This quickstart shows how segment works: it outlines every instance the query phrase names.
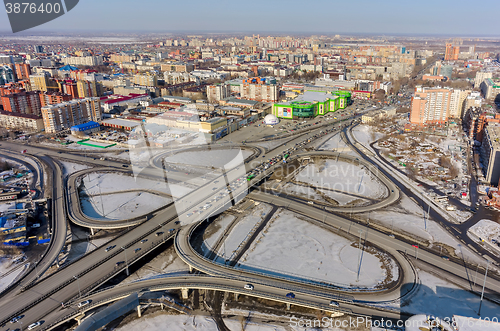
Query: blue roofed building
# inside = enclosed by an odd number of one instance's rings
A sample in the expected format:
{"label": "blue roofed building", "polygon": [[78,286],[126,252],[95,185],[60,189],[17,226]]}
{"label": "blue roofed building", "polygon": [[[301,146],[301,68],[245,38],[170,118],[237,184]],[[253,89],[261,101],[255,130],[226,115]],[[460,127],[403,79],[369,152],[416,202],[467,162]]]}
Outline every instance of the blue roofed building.
{"label": "blue roofed building", "polygon": [[100,131],[100,124],[96,122],[92,121],[89,121],[89,122],[73,126],[70,128],[72,134],[75,134],[80,132],[87,133],[93,132]]}

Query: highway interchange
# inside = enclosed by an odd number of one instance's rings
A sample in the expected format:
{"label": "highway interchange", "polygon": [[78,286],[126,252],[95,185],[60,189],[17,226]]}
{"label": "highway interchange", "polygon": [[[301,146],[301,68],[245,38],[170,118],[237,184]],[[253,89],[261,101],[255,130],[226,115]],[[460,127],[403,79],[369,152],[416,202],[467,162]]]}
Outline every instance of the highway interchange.
{"label": "highway interchange", "polygon": [[[125,220],[105,222],[88,217],[81,212],[76,185],[77,179],[87,173],[108,171],[131,173],[131,168],[124,169],[121,162],[100,159],[33,146],[4,142],[0,148],[6,151],[7,156],[28,148],[28,157],[42,161],[51,170],[52,190],[49,196],[52,210],[52,241],[37,265],[10,289],[2,293],[0,320],[3,330],[13,330],[13,324],[8,323],[14,316],[23,315],[23,325],[44,320],[39,329],[51,329],[89,310],[116,300],[136,291],[175,289],[210,289],[250,295],[266,299],[332,312],[339,312],[358,315],[399,319],[404,317],[399,311],[375,307],[373,303],[395,301],[417,288],[418,278],[411,261],[417,254],[411,243],[348,219],[340,207],[327,209],[298,200],[291,201],[285,196],[274,195],[255,189],[281,165],[279,161],[267,169],[263,169],[246,185],[246,173],[263,163],[261,154],[265,154],[265,159],[280,157],[292,146],[332,127],[330,122],[290,137],[288,142],[269,151],[252,144],[231,144],[233,148],[250,148],[253,154],[244,161],[239,153],[238,165],[203,180],[179,171],[164,172],[157,154],[148,167],[141,168],[140,176],[166,181],[166,185],[185,182],[195,183],[198,188],[149,214]],[[190,242],[191,234],[202,221],[224,211],[246,197],[288,209],[308,217],[336,231],[362,232],[365,240],[387,252],[398,262],[402,275],[395,287],[375,292],[351,292],[347,289],[324,286],[310,282],[299,282],[284,278],[227,267],[205,258],[196,251]],[[172,239],[177,253],[191,268],[203,272],[185,276],[152,279],[114,287],[94,294],[94,290],[119,273],[128,271],[129,266]],[[60,268],[48,276],[38,279],[57,260],[66,240],[68,219],[78,225],[92,229],[111,228],[131,228],[103,246]],[[387,206],[398,201],[401,191],[410,195],[398,180],[371,160],[361,148],[350,140],[344,127],[343,134],[359,154],[359,158],[348,155],[324,151],[298,151],[293,153],[291,158],[299,160],[309,156],[337,157],[361,164],[370,169],[388,189],[389,195],[373,205],[352,208],[351,213],[364,212]],[[458,261],[446,261],[432,251],[419,249],[418,260],[468,280],[468,269]],[[66,159],[92,164],[94,168],[76,172],[65,178],[57,159]],[[500,293],[500,283],[495,277],[487,277],[486,288],[491,293]],[[92,301],[83,311],[76,308],[81,296]],[[332,298],[343,298],[339,300],[341,307],[333,307],[328,304]],[[251,292],[242,288],[248,282],[256,288]],[[208,205],[197,213],[192,215],[195,207]],[[344,123],[338,123],[334,132],[340,132]],[[295,293],[295,299],[284,296],[291,291]],[[105,249],[114,246],[110,251]]]}

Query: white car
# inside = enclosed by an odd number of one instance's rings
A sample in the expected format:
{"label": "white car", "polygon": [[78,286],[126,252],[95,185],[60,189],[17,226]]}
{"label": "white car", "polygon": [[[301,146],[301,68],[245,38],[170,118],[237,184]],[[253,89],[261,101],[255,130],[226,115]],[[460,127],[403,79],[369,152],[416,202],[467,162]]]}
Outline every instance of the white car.
{"label": "white car", "polygon": [[42,324],[40,321],[38,322],[33,323],[28,326],[28,330],[30,330],[34,329]]}
{"label": "white car", "polygon": [[86,300],[82,302],[81,301],[78,305],[78,308],[81,308],[89,304],[90,302],[90,300]]}
{"label": "white car", "polygon": [[253,290],[254,288],[255,287],[251,284],[246,284],[244,287],[244,289],[249,290]]}

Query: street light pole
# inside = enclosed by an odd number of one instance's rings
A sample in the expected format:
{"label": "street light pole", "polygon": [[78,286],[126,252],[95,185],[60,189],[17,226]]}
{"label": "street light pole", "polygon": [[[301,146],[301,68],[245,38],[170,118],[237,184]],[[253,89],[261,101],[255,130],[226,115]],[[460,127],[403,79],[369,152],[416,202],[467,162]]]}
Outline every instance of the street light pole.
{"label": "street light pole", "polygon": [[126,271],[127,276],[129,276],[128,260],[127,259],[126,249],[124,247],[120,247],[124,250],[125,255]]}
{"label": "street light pole", "polygon": [[361,236],[362,230],[359,230],[359,242],[358,247],[359,251],[358,256],[358,269],[356,282],[359,282],[360,269],[361,265]]}
{"label": "street light pole", "polygon": [[480,302],[478,314],[479,317],[480,315],[482,304],[484,293],[485,285],[487,277],[487,275],[489,264],[489,260],[487,260],[487,267],[485,272],[485,276],[484,278],[482,290]]}
{"label": "street light pole", "polygon": [[77,281],[79,293],[79,298],[81,298],[81,292],[80,287],[79,280],[77,276],[73,276]]}

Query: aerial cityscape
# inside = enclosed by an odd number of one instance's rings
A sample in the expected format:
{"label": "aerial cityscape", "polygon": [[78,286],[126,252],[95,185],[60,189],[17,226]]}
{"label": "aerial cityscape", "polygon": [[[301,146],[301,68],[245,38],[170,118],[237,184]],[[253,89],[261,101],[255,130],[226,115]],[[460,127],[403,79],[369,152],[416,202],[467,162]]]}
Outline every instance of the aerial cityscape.
{"label": "aerial cityscape", "polygon": [[359,0],[346,17],[339,4],[318,0],[313,4],[272,2],[268,3],[211,5],[204,2],[166,4],[108,0],[97,13],[95,0],[66,2],[62,16],[20,28],[11,15],[16,4],[6,3],[0,31],[0,330],[82,330],[358,331],[475,331],[500,330],[500,39],[489,20],[499,5],[486,1],[491,11],[479,20],[476,7],[462,13],[451,8],[447,19],[435,15],[452,2],[437,3],[434,12],[423,18],[424,9],[395,4],[393,12]]}

